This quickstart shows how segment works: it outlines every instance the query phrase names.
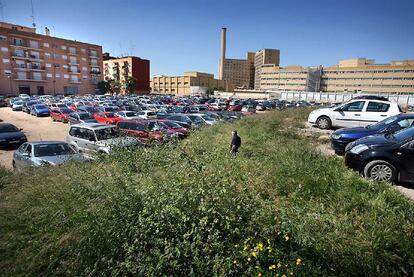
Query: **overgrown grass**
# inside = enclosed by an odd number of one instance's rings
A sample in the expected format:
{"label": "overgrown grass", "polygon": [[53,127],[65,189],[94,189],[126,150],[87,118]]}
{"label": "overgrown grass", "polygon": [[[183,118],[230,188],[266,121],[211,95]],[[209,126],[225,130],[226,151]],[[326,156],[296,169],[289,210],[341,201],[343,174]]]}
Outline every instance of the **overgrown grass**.
{"label": "overgrown grass", "polygon": [[[414,272],[414,205],[388,184],[377,184],[363,179],[344,167],[340,158],[323,156],[314,150],[311,139],[298,136],[294,131],[305,119],[308,110],[293,110],[253,116],[231,124],[224,124],[197,131],[188,139],[177,144],[145,149],[126,149],[88,164],[77,163],[57,168],[44,168],[15,175],[0,169],[0,273],[5,276],[28,275],[70,275],[74,276],[95,275],[251,275],[307,276],[311,275],[338,276],[412,276]],[[230,159],[228,153],[230,134],[232,129],[238,129],[243,141],[241,152],[235,160]]]}

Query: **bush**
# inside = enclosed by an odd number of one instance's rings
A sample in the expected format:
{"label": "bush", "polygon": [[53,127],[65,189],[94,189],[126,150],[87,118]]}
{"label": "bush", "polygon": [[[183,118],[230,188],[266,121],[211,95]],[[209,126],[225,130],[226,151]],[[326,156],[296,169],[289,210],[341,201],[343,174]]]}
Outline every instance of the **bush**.
{"label": "bush", "polygon": [[[197,131],[187,140],[172,145],[135,149],[122,149],[110,156],[103,156],[93,163],[84,164],[78,163],[56,168],[45,168],[27,171],[22,174],[1,173],[3,188],[0,192],[0,267],[5,275],[175,275],[267,275],[271,276],[346,275],[412,275],[414,271],[413,204],[387,184],[375,184],[346,169],[339,158],[323,156],[315,151],[311,139],[298,137],[295,130],[307,115],[307,110],[293,110],[253,116],[231,124],[222,124]],[[230,132],[236,128],[244,141],[237,159],[230,159],[228,153]]]}

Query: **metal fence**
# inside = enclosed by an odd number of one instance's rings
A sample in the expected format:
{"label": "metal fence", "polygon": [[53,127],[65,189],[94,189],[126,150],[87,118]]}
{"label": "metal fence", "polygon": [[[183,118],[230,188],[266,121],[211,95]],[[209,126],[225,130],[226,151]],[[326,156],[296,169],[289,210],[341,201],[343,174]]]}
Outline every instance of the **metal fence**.
{"label": "metal fence", "polygon": [[371,95],[387,97],[391,101],[396,102],[403,106],[414,106],[414,94],[408,94],[404,95],[398,94],[380,94],[358,93],[352,93],[348,92],[340,93],[332,93],[310,92],[290,91],[276,92],[270,93],[270,98],[277,98],[285,100],[298,100],[313,101],[325,103],[329,103],[344,102],[349,100],[355,97],[363,95]]}

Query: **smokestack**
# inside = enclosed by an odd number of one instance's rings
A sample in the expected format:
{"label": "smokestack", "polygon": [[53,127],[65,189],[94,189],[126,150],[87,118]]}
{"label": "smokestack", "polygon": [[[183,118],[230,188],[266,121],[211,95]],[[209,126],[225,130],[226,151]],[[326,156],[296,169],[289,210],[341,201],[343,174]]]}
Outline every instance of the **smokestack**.
{"label": "smokestack", "polygon": [[45,34],[46,36],[50,36],[50,31],[48,27],[45,27]]}
{"label": "smokestack", "polygon": [[222,80],[223,80],[224,72],[224,63],[226,51],[226,28],[222,28],[221,31],[221,53],[219,69],[219,79]]}

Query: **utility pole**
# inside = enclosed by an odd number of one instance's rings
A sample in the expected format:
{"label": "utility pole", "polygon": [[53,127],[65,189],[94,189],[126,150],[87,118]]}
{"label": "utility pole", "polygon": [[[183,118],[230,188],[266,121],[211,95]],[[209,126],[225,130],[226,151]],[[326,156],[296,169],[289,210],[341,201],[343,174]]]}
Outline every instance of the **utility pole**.
{"label": "utility pole", "polygon": [[34,11],[33,4],[33,0],[31,0],[31,15],[32,21],[32,25],[35,29],[36,26],[34,18]]}

